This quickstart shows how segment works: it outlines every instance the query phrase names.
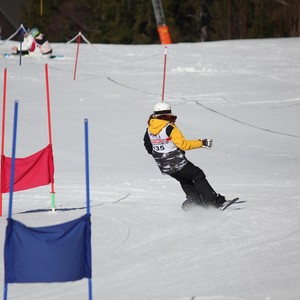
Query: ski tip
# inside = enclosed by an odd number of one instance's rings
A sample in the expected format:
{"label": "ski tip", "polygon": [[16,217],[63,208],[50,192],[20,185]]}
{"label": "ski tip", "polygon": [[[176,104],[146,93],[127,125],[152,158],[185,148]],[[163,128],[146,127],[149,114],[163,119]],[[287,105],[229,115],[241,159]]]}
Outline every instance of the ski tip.
{"label": "ski tip", "polygon": [[221,208],[222,212],[223,211],[233,204],[240,199],[238,197],[231,200],[228,200]]}

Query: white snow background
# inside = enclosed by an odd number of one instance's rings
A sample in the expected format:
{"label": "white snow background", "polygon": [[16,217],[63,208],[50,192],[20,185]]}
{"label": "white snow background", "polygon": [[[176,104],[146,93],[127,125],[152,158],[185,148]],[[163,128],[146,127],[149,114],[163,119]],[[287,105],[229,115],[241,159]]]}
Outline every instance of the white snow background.
{"label": "white snow background", "polygon": [[[228,199],[239,197],[241,201],[223,212],[213,209],[198,209],[188,212],[181,211],[181,203],[186,199],[177,181],[161,174],[153,159],[144,149],[143,138],[149,116],[156,102],[161,101],[164,53],[164,45],[122,45],[80,44],[76,80],[72,80],[77,44],[53,44],[55,54],[63,54],[65,59],[43,60],[24,58],[20,67],[16,57],[1,58],[0,91],[2,97],[4,67],[8,70],[5,156],[11,156],[14,101],[19,99],[19,112],[16,157],[26,157],[40,150],[48,144],[45,74],[45,64],[49,64],[49,75],[55,172],[56,212],[51,214],[50,185],[13,194],[13,217],[29,226],[37,227],[66,222],[84,214],[86,200],[84,142],[84,117],[89,120],[90,176],[92,232],[93,299],[102,300],[300,300],[300,177],[300,64],[300,38],[244,40],[168,45],[165,98],[178,118],[176,123],[187,139],[214,138],[214,145],[211,150],[199,149],[187,152],[187,158],[204,170],[211,185]],[[47,300],[51,299],[78,300],[89,298],[87,279],[75,282],[54,284],[9,284],[8,299],[19,300]],[[3,250],[9,194],[3,194],[3,216],[0,220],[0,246]],[[0,52],[9,52],[14,41],[0,45]],[[0,290],[3,290],[3,258],[0,262]]]}

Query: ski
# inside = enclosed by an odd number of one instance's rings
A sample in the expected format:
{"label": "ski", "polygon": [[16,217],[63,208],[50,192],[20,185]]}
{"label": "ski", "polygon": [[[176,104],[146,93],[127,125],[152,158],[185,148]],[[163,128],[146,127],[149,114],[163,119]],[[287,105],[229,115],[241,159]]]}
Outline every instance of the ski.
{"label": "ski", "polygon": [[[14,53],[0,53],[0,57],[3,58],[17,57],[17,58],[21,55]],[[22,55],[22,57],[29,57],[29,56],[27,53],[26,55]]]}
{"label": "ski", "polygon": [[[5,53],[0,53],[0,58],[6,58],[15,57],[19,57],[19,54]],[[49,55],[51,56],[40,57],[42,58],[57,59],[64,60],[65,58],[65,56],[63,55]],[[30,55],[22,55],[22,57],[30,57]]]}
{"label": "ski", "polygon": [[239,198],[235,198],[233,199],[228,201],[224,203],[224,204],[220,209],[223,211],[233,204],[237,201],[239,200]]}
{"label": "ski", "polygon": [[0,57],[3,58],[9,57],[13,55],[9,53],[0,53]]}
{"label": "ski", "polygon": [[64,55],[52,55],[48,58],[53,59],[65,59]]}

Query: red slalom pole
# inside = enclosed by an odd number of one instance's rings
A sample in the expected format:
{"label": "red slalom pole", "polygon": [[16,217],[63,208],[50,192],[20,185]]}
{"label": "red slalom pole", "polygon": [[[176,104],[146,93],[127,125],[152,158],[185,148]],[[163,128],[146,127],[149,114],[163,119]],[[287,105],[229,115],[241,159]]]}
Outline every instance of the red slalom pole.
{"label": "red slalom pole", "polygon": [[[50,102],[50,94],[49,83],[48,68],[48,64],[45,64],[45,68],[46,86],[46,91],[47,103],[48,121],[49,142],[49,144],[53,145],[52,144],[52,132],[51,121]],[[51,185],[51,196],[52,212],[56,211],[55,210],[55,195],[54,186],[54,182],[52,182]]]}
{"label": "red slalom pole", "polygon": [[45,64],[45,69],[46,87],[46,92],[47,102],[48,120],[48,125],[49,139],[49,143],[52,144],[52,137],[51,122],[50,105],[50,92],[49,83],[48,68],[48,64]]}
{"label": "red slalom pole", "polygon": [[79,49],[81,38],[81,33],[80,31],[78,37],[77,41],[77,45],[76,58],[75,62],[74,73],[73,80],[77,79],[76,78],[77,64],[78,63]]}
{"label": "red slalom pole", "polygon": [[[4,71],[4,75],[3,92],[3,99],[2,118],[2,130],[1,149],[1,159],[3,158],[4,152],[4,143],[5,127],[6,109],[6,104],[7,86],[7,70],[5,67]],[[1,217],[3,213],[2,199],[2,188],[1,184],[2,180],[2,168],[1,166],[0,186],[1,186],[0,195],[0,217]],[[2,167],[2,163],[1,161],[1,165]]]}
{"label": "red slalom pole", "polygon": [[162,94],[162,101],[164,101],[164,97],[165,85],[166,73],[166,69],[167,53],[167,47],[165,47],[164,58],[164,66],[163,79]]}
{"label": "red slalom pole", "polygon": [[6,104],[7,86],[7,70],[5,67],[4,72],[4,76],[3,93],[3,101],[2,118],[2,136],[1,151],[1,155],[4,155],[4,140],[5,126],[6,108]]}

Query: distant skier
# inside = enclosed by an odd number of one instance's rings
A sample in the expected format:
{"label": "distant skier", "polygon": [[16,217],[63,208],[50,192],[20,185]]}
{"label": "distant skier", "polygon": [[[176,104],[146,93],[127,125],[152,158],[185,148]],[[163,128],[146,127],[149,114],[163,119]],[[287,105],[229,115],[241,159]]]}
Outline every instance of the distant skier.
{"label": "distant skier", "polygon": [[52,53],[52,48],[49,42],[45,37],[43,33],[40,33],[38,29],[37,28],[33,28],[32,30],[31,28],[30,34],[34,39],[33,45],[32,46],[30,50],[30,54],[31,56],[42,57],[49,57]]}
{"label": "distant skier", "polygon": [[185,156],[185,151],[203,147],[209,149],[212,147],[212,139],[186,140],[175,124],[177,117],[172,114],[170,105],[163,101],[154,105],[154,113],[150,115],[148,122],[148,127],[144,136],[144,145],[148,153],[152,155],[162,173],[169,175],[180,182],[182,188],[186,195],[186,199],[182,205],[182,210],[187,210],[193,206],[197,205],[206,207],[210,206],[218,208],[226,201],[224,197],[216,193],[208,182],[204,173],[201,169],[190,162]]}

